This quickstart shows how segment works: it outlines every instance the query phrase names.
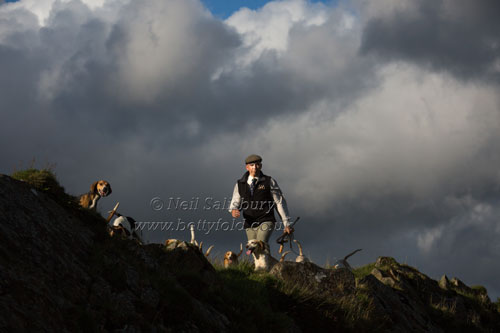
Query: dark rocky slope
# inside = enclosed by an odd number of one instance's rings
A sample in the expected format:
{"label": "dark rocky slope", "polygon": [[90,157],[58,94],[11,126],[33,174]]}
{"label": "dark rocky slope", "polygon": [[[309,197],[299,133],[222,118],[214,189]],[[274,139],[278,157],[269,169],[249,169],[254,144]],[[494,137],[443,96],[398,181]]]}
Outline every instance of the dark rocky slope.
{"label": "dark rocky slope", "polygon": [[104,220],[98,215],[82,209],[56,183],[52,185],[22,182],[0,174],[0,331],[43,331],[208,332],[259,331],[294,332],[320,330],[355,331],[432,332],[455,331],[500,331],[500,318],[497,308],[489,299],[485,290],[469,288],[458,280],[443,279],[438,283],[411,267],[399,264],[390,258],[379,258],[365,273],[326,269],[310,264],[283,263],[275,267],[270,274],[254,274],[248,264],[234,270],[215,269],[196,247],[181,241],[169,243],[168,247],[159,244],[141,245],[133,241],[107,235]]}

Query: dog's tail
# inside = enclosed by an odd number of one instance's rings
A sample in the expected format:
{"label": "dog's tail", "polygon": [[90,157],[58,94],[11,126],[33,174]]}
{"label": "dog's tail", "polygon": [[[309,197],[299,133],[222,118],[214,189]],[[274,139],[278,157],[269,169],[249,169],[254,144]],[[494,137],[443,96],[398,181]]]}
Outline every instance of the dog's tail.
{"label": "dog's tail", "polygon": [[[207,250],[205,253],[205,255],[207,258],[210,254],[210,253],[214,247],[214,245],[211,245]],[[202,254],[203,252],[203,241],[199,243],[198,248]]]}
{"label": "dog's tail", "polygon": [[353,255],[358,252],[362,250],[363,249],[358,249],[352,252],[346,256],[345,255],[344,260],[346,260]]}
{"label": "dog's tail", "polygon": [[240,244],[240,251],[237,255],[237,257],[240,257],[243,251],[243,247],[241,242]]}
{"label": "dog's tail", "polygon": [[211,252],[214,247],[214,245],[211,245],[207,250],[205,254],[206,258],[207,257],[209,256]]}
{"label": "dog's tail", "polygon": [[294,239],[293,241],[296,243],[299,249],[299,255],[302,256],[303,256],[303,250],[301,245],[300,242]]}
{"label": "dog's tail", "polygon": [[282,254],[280,259],[279,262],[284,262],[285,260],[286,255],[290,253],[291,253],[291,251],[287,251]]}
{"label": "dog's tail", "polygon": [[194,225],[192,223],[190,226],[191,238],[191,239],[190,243],[195,245],[198,246],[199,246],[196,240],[195,239]]}

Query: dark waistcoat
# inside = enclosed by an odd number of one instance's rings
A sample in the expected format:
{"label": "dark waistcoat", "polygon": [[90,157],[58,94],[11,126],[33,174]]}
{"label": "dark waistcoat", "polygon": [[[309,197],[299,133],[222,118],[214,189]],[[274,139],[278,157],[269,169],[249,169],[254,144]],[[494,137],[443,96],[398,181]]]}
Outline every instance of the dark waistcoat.
{"label": "dark waistcoat", "polygon": [[276,222],[274,214],[274,200],[270,191],[271,177],[265,175],[261,173],[258,181],[257,181],[253,195],[251,195],[250,186],[247,182],[249,174],[249,172],[246,172],[241,179],[238,180],[238,189],[241,199],[241,207],[245,221],[244,226],[246,228],[257,226],[266,221]]}

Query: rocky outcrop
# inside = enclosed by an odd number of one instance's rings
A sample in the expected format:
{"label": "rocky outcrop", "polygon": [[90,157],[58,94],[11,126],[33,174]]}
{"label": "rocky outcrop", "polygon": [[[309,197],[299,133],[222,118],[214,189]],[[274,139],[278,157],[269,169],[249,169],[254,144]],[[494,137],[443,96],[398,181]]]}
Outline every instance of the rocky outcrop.
{"label": "rocky outcrop", "polygon": [[445,275],[443,275],[440,280],[439,283],[440,288],[444,289],[445,290],[449,290],[451,286],[450,287],[450,282],[447,276]]}
{"label": "rocky outcrop", "polygon": [[368,322],[377,324],[369,331],[404,332],[441,332],[466,330],[491,332],[500,330],[500,315],[488,297],[485,288],[470,288],[457,278],[449,280],[445,276],[438,282],[409,266],[398,263],[395,259],[388,257],[379,257],[375,263],[370,273],[366,276],[356,279],[349,269],[324,269],[312,263],[283,262],[275,265],[269,273],[294,286],[300,286],[316,295],[320,295],[328,299],[334,298],[341,301],[340,303],[351,312],[361,307]]}
{"label": "rocky outcrop", "polygon": [[365,292],[371,300],[371,315],[375,317],[379,317],[386,327],[388,331],[397,332],[443,332],[440,328],[435,325],[429,316],[424,306],[408,295],[404,293],[400,293],[391,286],[394,283],[392,279],[387,277],[381,277],[388,284],[382,283],[375,275],[371,274],[359,280],[357,287]]}
{"label": "rocky outcrop", "polygon": [[355,289],[355,279],[353,273],[347,269],[343,268],[339,269],[324,269],[310,262],[303,263],[289,262],[285,261],[277,264],[271,269],[270,274],[293,285],[309,290],[314,293],[326,297],[338,297],[347,294],[353,293]]}
{"label": "rocky outcrop", "polygon": [[396,262],[392,257],[379,257],[375,264],[371,274],[359,280],[357,285],[358,289],[363,290],[372,298],[375,313],[386,318],[391,331],[420,332],[438,332],[454,330],[497,331],[500,327],[500,316],[494,305],[490,301],[484,288],[474,289],[467,286],[462,282],[454,277],[451,281],[445,275],[437,282],[414,268]]}

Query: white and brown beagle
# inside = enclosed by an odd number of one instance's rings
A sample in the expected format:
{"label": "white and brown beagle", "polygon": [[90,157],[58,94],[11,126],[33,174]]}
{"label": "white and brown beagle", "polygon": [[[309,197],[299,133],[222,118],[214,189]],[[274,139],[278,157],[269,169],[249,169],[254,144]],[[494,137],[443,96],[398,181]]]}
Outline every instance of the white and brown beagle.
{"label": "white and brown beagle", "polygon": [[98,201],[101,197],[105,197],[111,194],[112,190],[110,185],[107,181],[103,180],[98,181],[93,183],[90,188],[90,192],[84,194],[79,197],[79,202],[82,207],[89,209],[96,210]]}
{"label": "white and brown beagle", "polygon": [[236,253],[231,251],[227,251],[224,256],[224,267],[227,268],[235,266],[237,266],[239,262],[239,258],[241,255],[243,251],[243,248],[241,243],[240,246],[240,251],[237,255]]}
{"label": "white and brown beagle", "polygon": [[118,217],[113,220],[113,222],[109,224],[109,232],[111,237],[117,232],[121,232],[124,237],[130,239],[137,239],[141,243],[143,243],[143,238],[142,229],[136,227],[136,222],[133,218],[129,216],[125,216],[119,213],[115,212],[114,214]]}
{"label": "white and brown beagle", "polygon": [[255,270],[259,270],[270,271],[273,267],[275,265],[279,262],[283,262],[285,257],[290,251],[283,253],[279,261],[271,256],[269,246],[268,244],[260,240],[252,239],[247,242],[246,246],[247,250],[246,254],[248,255],[252,254],[254,258]]}

